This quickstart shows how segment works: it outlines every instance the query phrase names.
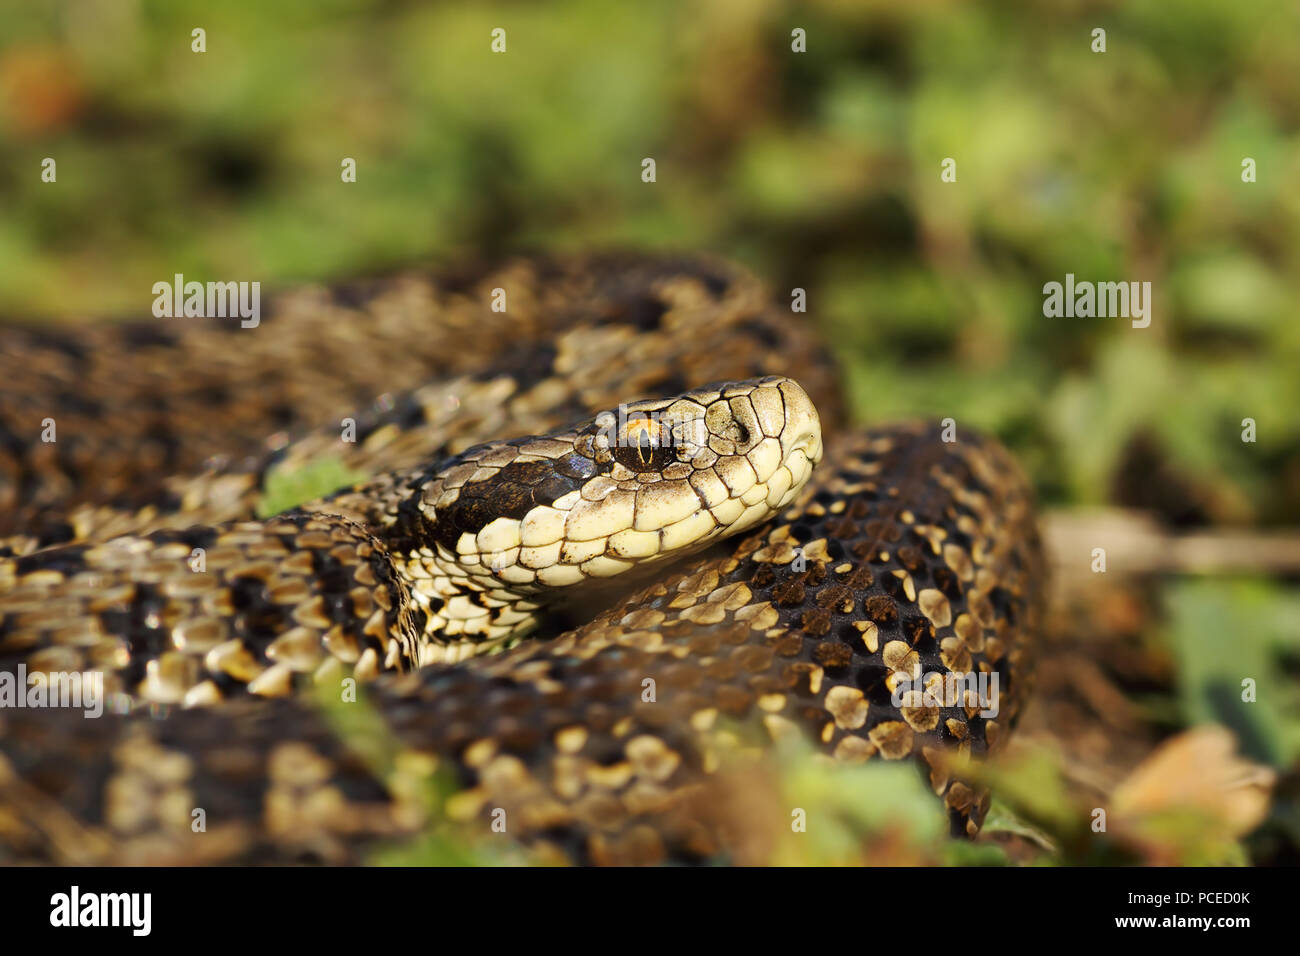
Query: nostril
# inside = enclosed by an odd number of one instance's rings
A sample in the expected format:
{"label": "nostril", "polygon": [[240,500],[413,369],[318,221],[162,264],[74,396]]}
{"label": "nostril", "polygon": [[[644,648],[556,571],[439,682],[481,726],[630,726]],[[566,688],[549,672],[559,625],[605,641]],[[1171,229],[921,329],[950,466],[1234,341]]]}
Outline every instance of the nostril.
{"label": "nostril", "polygon": [[802,451],[809,460],[815,463],[820,460],[822,451],[822,444],[819,430],[806,430],[799,433],[791,447],[791,451]]}

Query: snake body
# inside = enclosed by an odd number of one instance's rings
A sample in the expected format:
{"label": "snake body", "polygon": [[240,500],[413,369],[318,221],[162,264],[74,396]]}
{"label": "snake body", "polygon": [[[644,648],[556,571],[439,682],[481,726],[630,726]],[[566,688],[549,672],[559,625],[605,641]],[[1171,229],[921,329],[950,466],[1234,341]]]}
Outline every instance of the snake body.
{"label": "snake body", "polygon": [[[124,453],[131,440],[86,428],[85,447],[125,470],[99,489],[79,478],[80,451],[34,456],[10,440],[8,557],[0,558],[0,669],[104,670],[124,714],[0,708],[0,859],[70,862],[359,861],[374,844],[426,832],[430,814],[417,796],[438,780],[443,817],[471,831],[502,820],[512,841],[542,855],[593,863],[729,859],[735,848],[714,794],[721,743],[737,734],[802,735],[838,761],[920,759],[957,833],[977,832],[988,795],[947,770],[950,751],[983,757],[1012,726],[1024,695],[1042,597],[1042,561],[1024,477],[996,442],[918,424],[842,433],[822,449],[819,421],[833,429],[839,418],[829,370],[806,328],[773,311],[754,279],[716,263],[618,258],[554,263],[525,259],[469,282],[423,277],[422,305],[396,320],[385,294],[299,293],[310,302],[362,302],[365,323],[445,341],[501,287],[518,306],[511,349],[475,336],[458,368],[441,351],[357,417],[359,440],[340,449],[336,426],[304,420],[259,447],[239,427],[200,450],[111,386],[84,402],[122,403],[124,420],[166,440],[168,467],[200,471],[161,477]],[[252,520],[267,474],[328,447],[374,477],[270,519]],[[955,702],[895,692],[902,681],[981,673],[999,678],[996,715],[971,696]],[[361,681],[368,723],[359,738],[304,694],[350,686]],[[53,343],[22,332],[24,387],[50,386]],[[155,406],[194,407],[185,378],[153,383]],[[263,324],[284,344],[316,310],[276,311]],[[28,391],[2,415],[10,436],[36,399]],[[555,593],[582,595],[547,617]],[[204,809],[206,829],[192,830],[194,808]]]}

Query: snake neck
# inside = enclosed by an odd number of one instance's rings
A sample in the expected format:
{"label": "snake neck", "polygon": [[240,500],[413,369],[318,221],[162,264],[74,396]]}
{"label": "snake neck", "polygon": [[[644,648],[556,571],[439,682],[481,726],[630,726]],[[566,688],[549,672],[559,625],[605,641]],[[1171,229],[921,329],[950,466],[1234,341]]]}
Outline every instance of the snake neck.
{"label": "snake neck", "polygon": [[405,630],[401,641],[413,666],[454,663],[509,646],[536,631],[543,613],[554,608],[574,625],[590,617],[588,604],[641,581],[654,570],[654,564],[627,574],[618,582],[593,578],[562,590],[531,582],[510,582],[501,576],[505,568],[489,554],[478,560],[452,551],[444,542],[449,538],[434,509],[421,504],[438,496],[440,474],[429,469],[412,469],[403,473],[388,475],[300,507],[303,514],[327,513],[339,516],[362,527],[385,551],[396,588],[408,610],[399,617]]}
{"label": "snake neck", "polygon": [[437,543],[437,523],[419,506],[430,488],[438,481],[438,470],[425,467],[387,474],[301,506],[302,512],[335,514],[361,525],[385,550],[396,581],[412,611],[405,620],[419,622],[418,632],[410,636],[412,664],[453,663],[495,649],[526,635],[536,627],[535,616],[542,604],[526,591],[470,577],[456,556]]}

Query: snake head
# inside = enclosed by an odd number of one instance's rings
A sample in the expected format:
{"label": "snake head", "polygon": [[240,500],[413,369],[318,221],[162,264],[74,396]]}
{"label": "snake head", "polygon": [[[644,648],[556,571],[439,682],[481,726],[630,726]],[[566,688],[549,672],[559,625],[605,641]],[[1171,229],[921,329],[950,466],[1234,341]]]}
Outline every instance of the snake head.
{"label": "snake head", "polygon": [[464,452],[424,489],[421,509],[431,521],[439,566],[471,588],[520,595],[567,587],[595,578],[609,578],[648,563],[685,555],[764,521],[784,508],[803,486],[822,454],[819,415],[805,391],[793,379],[776,376],[697,388],[671,398],[627,403],[555,434],[487,444]]}

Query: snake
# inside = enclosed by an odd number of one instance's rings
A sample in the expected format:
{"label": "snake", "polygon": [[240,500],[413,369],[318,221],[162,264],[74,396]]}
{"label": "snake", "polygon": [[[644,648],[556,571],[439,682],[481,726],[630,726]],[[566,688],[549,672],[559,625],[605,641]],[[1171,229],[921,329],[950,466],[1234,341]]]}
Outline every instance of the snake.
{"label": "snake", "polygon": [[[1027,696],[1044,599],[1044,562],[1028,479],[1003,445],[951,421],[849,426],[835,366],[807,318],[777,304],[766,285],[741,267],[708,257],[618,253],[569,257],[533,256],[300,287],[277,295],[254,330],[214,318],[4,324],[0,360],[0,675],[95,676],[108,707],[96,718],[68,706],[17,706],[0,693],[0,863],[358,863],[437,831],[501,839],[536,860],[592,864],[736,862],[744,841],[718,799],[730,752],[800,740],[834,765],[913,760],[956,837],[977,836],[992,797],[955,759],[985,760],[1009,735]],[[330,489],[291,506],[267,508],[276,482],[328,461]],[[980,675],[998,689],[992,710],[973,688]]]}

